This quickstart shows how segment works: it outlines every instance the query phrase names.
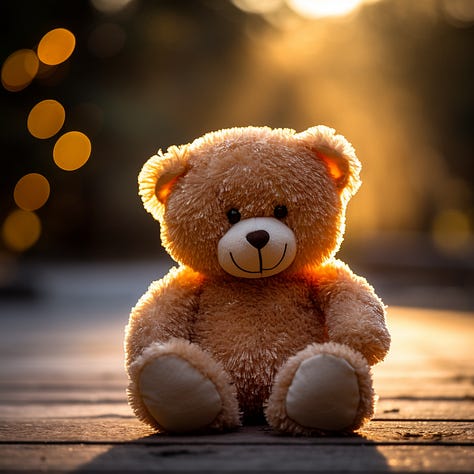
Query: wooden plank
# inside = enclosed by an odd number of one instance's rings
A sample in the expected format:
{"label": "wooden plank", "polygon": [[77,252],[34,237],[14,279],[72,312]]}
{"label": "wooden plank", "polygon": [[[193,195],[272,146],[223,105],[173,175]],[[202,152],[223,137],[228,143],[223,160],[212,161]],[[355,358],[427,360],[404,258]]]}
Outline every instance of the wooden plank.
{"label": "wooden plank", "polygon": [[435,472],[439,473],[472,472],[474,459],[472,447],[422,446],[384,446],[362,445],[357,446],[305,445],[267,446],[237,445],[215,446],[210,445],[194,446],[95,445],[91,446],[71,445],[50,446],[32,445],[10,446],[0,445],[0,470],[11,472],[19,471],[38,472],[48,471],[71,472],[113,472],[117,474],[124,472],[156,472],[245,473],[276,472],[280,473],[319,472],[343,473],[348,472],[380,473],[385,472]]}
{"label": "wooden plank", "polygon": [[[0,410],[2,405],[16,405],[41,403],[45,404],[80,403],[86,404],[95,403],[126,403],[126,391],[127,383],[125,379],[121,381],[99,382],[90,380],[78,381],[65,380],[60,384],[52,382],[44,383],[0,383]],[[375,376],[376,391],[380,397],[380,401],[393,399],[406,400],[430,400],[472,402],[474,407],[474,388],[473,381],[466,377],[458,377],[454,376],[449,378],[437,377],[433,378],[413,377],[382,379]]]}
{"label": "wooden plank", "polygon": [[380,399],[376,409],[375,420],[385,419],[400,420],[402,419],[407,420],[460,420],[467,420],[474,421],[474,401],[470,400],[461,400],[455,399],[447,400],[431,399],[427,400],[423,399]]}
{"label": "wooden plank", "polygon": [[125,403],[99,403],[95,402],[89,403],[55,403],[29,403],[18,405],[0,405],[0,420],[28,420],[32,421],[54,419],[69,419],[110,418],[129,418],[134,419],[135,417],[130,407]]}
{"label": "wooden plank", "polygon": [[332,437],[299,437],[283,436],[273,431],[268,426],[247,426],[233,432],[222,434],[212,434],[197,436],[172,436],[157,434],[134,418],[118,419],[114,417],[108,418],[70,419],[51,419],[15,421],[1,421],[0,426],[0,443],[59,443],[63,442],[74,443],[113,443],[130,442],[150,444],[214,444],[218,445],[233,444],[334,444],[396,443],[401,444],[413,443],[424,444],[436,443],[457,444],[457,445],[474,443],[474,422],[428,421],[407,421],[401,420],[373,421],[355,435]]}
{"label": "wooden plank", "polygon": [[418,399],[432,399],[447,400],[451,399],[464,400],[474,400],[474,386],[471,380],[459,377],[453,375],[451,378],[439,377],[435,377],[427,378],[422,376],[381,378],[375,375],[375,388],[377,393],[380,398]]}
{"label": "wooden plank", "polygon": [[[75,402],[79,400],[85,401],[102,400],[124,401],[126,397],[127,380],[125,378],[118,380],[95,380],[87,379],[81,380],[77,378],[70,380],[65,377],[60,379],[61,383],[45,379],[35,382],[11,382],[4,381],[0,383],[0,403],[13,401],[18,402],[24,401],[29,402],[54,401],[63,402],[70,400]],[[402,377],[395,376],[385,377],[375,374],[374,378],[376,390],[380,398],[417,398],[444,398],[469,399],[474,400],[474,380],[468,375],[435,376],[427,377],[420,374],[418,376]]]}
{"label": "wooden plank", "polygon": [[[58,418],[77,418],[81,419],[102,417],[115,418],[129,418],[134,419],[134,415],[131,409],[124,400],[113,402],[105,400],[98,401],[94,400],[85,402],[78,398],[72,400],[62,401],[46,400],[39,402],[30,402],[23,400],[16,403],[0,403],[0,420],[28,420]],[[397,399],[383,399],[378,402],[374,421],[381,420],[415,420],[426,421],[435,420],[458,421],[474,421],[474,402],[469,400],[431,400],[415,399],[411,400]]]}
{"label": "wooden plank", "polygon": [[387,320],[392,337],[391,349],[385,361],[375,367],[374,371],[380,379],[412,377],[415,381],[417,377],[427,378],[443,376],[464,378],[472,382],[474,378],[474,368],[472,364],[472,345],[474,338],[474,321],[473,314],[451,311],[443,311],[397,307],[389,308]]}
{"label": "wooden plank", "polygon": [[56,403],[60,404],[71,403],[126,403],[126,384],[113,384],[109,385],[105,384],[87,383],[80,384],[76,383],[50,384],[26,385],[22,384],[0,384],[0,405],[24,405],[30,403],[38,403],[49,404]]}
{"label": "wooden plank", "polygon": [[[66,376],[56,378],[62,380],[61,384],[47,379],[45,374],[43,374],[44,379],[36,382],[28,382],[6,381],[0,382],[0,403],[13,400],[37,402],[47,400],[65,401],[69,399],[87,401],[104,399],[122,401],[126,399],[126,394],[127,381],[125,377],[119,380],[95,380],[74,378],[70,380]],[[439,398],[474,399],[474,380],[468,375],[460,375],[456,374],[443,376],[439,373],[435,376],[428,377],[421,374],[414,376],[395,376],[385,377],[378,374],[374,375],[375,388],[380,398],[394,398],[399,397]]]}
{"label": "wooden plank", "polygon": [[[58,418],[95,418],[99,417],[120,418],[134,418],[131,408],[123,401],[117,403],[104,401],[100,402],[94,401],[85,403],[79,400],[73,402],[49,402],[31,403],[27,402],[14,404],[0,404],[0,420],[27,420]],[[474,402],[464,400],[410,400],[388,399],[379,401],[374,420],[419,420],[474,421]]]}
{"label": "wooden plank", "polygon": [[474,400],[474,366],[472,362],[472,350],[474,338],[474,318],[472,313],[395,307],[388,310],[388,323],[392,336],[392,346],[388,356],[384,362],[374,367],[375,388],[381,398],[404,398],[445,399],[453,398],[469,400]]}

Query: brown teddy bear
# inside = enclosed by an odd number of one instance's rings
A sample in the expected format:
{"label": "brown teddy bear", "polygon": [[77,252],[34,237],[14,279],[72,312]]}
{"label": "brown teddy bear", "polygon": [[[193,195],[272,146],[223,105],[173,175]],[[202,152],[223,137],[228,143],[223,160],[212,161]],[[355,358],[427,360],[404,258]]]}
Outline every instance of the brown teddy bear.
{"label": "brown teddy bear", "polygon": [[129,401],[139,419],[159,430],[171,433],[230,429],[264,417],[275,430],[295,434],[316,434],[354,431],[373,415],[374,403],[370,366],[384,358],[390,345],[383,304],[365,280],[353,274],[347,265],[333,258],[343,238],[346,205],[359,186],[360,164],[349,141],[326,126],[317,126],[298,134],[294,130],[263,127],[232,128],[207,134],[188,145],[170,147],[164,155],[161,151],[145,164],[139,176],[140,193],[146,209],[160,222],[162,243],[179,266],[151,286],[132,311],[126,331],[126,363],[129,376]]}

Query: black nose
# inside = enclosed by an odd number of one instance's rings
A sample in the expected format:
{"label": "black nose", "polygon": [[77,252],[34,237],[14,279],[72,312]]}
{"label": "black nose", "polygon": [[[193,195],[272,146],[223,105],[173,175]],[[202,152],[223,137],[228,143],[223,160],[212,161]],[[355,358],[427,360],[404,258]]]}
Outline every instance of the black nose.
{"label": "black nose", "polygon": [[256,230],[258,231],[251,232],[248,234],[246,236],[247,241],[253,246],[258,249],[262,249],[268,242],[270,238],[269,233],[263,230]]}

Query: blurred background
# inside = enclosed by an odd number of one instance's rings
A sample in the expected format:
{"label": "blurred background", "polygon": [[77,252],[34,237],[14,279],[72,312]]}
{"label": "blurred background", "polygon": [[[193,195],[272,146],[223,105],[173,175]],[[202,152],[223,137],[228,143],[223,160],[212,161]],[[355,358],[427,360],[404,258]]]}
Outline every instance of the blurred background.
{"label": "blurred background", "polygon": [[170,145],[186,143],[208,131],[235,126],[264,125],[302,130],[317,124],[327,124],[346,136],[354,145],[363,164],[363,187],[349,205],[346,239],[339,254],[354,270],[367,276],[387,303],[474,310],[474,0],[101,0],[43,1],[5,0],[0,3],[1,122],[0,219],[0,297],[7,300],[41,297],[44,292],[87,285],[95,293],[129,298],[144,291],[150,279],[160,277],[172,263],[160,246],[158,224],[145,212],[137,195],[137,174],[148,157]]}

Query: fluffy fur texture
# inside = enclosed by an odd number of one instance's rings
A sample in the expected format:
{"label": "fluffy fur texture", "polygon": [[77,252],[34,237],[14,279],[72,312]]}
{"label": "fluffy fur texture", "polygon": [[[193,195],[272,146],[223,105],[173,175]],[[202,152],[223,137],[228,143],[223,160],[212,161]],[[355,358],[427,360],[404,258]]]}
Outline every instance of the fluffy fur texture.
{"label": "fluffy fur texture", "polygon": [[[179,265],[160,281],[153,283],[132,311],[125,339],[126,363],[130,379],[129,400],[139,419],[159,429],[163,428],[147,411],[140,394],[139,376],[145,364],[164,353],[179,355],[212,381],[221,396],[223,410],[208,428],[224,429],[239,425],[239,409],[244,421],[261,417],[265,406],[268,422],[277,430],[297,434],[316,434],[325,431],[297,424],[286,414],[285,397],[296,370],[305,358],[318,353],[327,353],[345,359],[356,371],[360,393],[360,405],[353,423],[343,431],[356,429],[372,416],[374,399],[369,366],[383,359],[389,347],[390,337],[385,324],[384,305],[364,279],[353,274],[347,266],[334,258],[343,237],[346,204],[359,187],[360,164],[350,143],[330,128],[319,126],[298,134],[292,130],[249,127],[224,130],[207,134],[190,144],[172,148],[153,157],[145,164],[139,177],[140,193],[146,209],[160,222],[163,245]],[[280,220],[293,231],[297,242],[296,257],[289,267],[270,277],[250,279],[233,276],[220,267],[217,252],[219,241],[232,226],[227,217],[229,209],[238,209],[242,220],[257,217],[273,217],[275,206],[286,206],[288,214]]]}

